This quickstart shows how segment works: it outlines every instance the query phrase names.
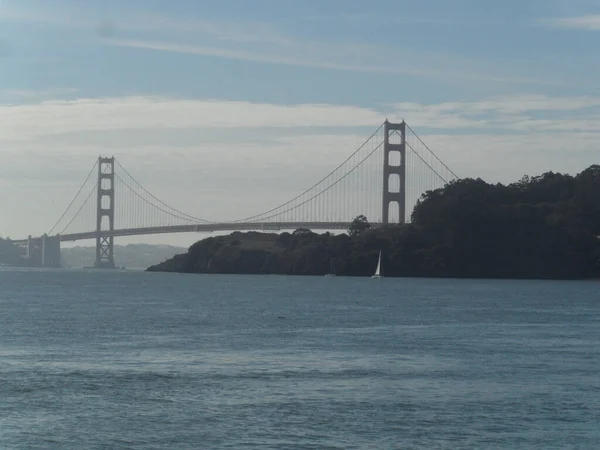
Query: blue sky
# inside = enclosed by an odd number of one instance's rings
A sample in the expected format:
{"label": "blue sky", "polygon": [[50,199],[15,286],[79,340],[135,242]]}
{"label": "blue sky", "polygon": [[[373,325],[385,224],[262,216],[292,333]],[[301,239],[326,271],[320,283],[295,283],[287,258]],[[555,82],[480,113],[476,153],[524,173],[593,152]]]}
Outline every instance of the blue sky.
{"label": "blue sky", "polygon": [[[407,120],[458,174],[465,176],[481,176],[492,181],[511,181],[526,173],[536,174],[548,170],[576,172],[597,161],[600,140],[597,125],[600,115],[600,58],[600,3],[596,0],[531,0],[527,1],[439,0],[306,0],[294,2],[279,0],[140,0],[95,2],[76,0],[0,0],[0,149],[9,161],[0,171],[0,184],[12,188],[0,198],[9,207],[20,208],[36,189],[47,195],[36,208],[0,221],[0,234],[14,234],[40,215],[48,218],[38,222],[41,231],[53,218],[52,206],[66,203],[98,153],[118,154],[122,162],[140,166],[140,176],[151,190],[194,215],[197,199],[185,194],[201,167],[215,174],[230,160],[251,153],[256,157],[233,177],[244,184],[244,178],[286,182],[286,189],[247,204],[249,208],[268,207],[299,190],[315,171],[326,173],[386,118]],[[207,208],[218,217],[222,211],[216,206],[238,191],[234,185],[228,193],[217,177],[204,179],[206,190],[218,186],[224,197],[214,197]],[[294,176],[278,174],[277,165],[297,167]],[[319,148],[325,144],[330,151],[325,158]],[[315,157],[322,166],[302,162]],[[280,143],[265,148],[265,141]],[[172,188],[175,177],[180,188]]]}
{"label": "blue sky", "polygon": [[585,94],[598,91],[594,76],[599,64],[594,54],[599,40],[592,32],[560,27],[557,21],[593,13],[593,2],[538,0],[524,2],[512,0],[502,2],[433,0],[417,1],[384,0],[368,2],[342,0],[290,2],[273,0],[202,2],[192,0],[107,2],[3,0],[0,11],[2,47],[10,62],[0,83],[10,90],[40,90],[77,87],[78,95],[101,96],[127,95],[135,93],[287,103],[325,102],[351,104],[371,107],[398,100],[393,96],[401,89],[403,101],[431,102],[478,99],[482,96],[518,93]]}

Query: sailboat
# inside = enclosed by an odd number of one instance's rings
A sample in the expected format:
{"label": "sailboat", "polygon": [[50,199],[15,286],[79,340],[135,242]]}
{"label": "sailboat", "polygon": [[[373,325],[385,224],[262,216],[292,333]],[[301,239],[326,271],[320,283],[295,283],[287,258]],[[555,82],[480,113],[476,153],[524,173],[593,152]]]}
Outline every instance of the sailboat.
{"label": "sailboat", "polygon": [[331,277],[335,277],[336,275],[335,268],[333,262],[333,260],[331,260],[330,263],[330,271],[325,276]]}
{"label": "sailboat", "polygon": [[381,260],[382,254],[380,249],[379,255],[378,262],[376,270],[374,274],[371,278],[375,278],[377,279],[382,278],[381,271]]}

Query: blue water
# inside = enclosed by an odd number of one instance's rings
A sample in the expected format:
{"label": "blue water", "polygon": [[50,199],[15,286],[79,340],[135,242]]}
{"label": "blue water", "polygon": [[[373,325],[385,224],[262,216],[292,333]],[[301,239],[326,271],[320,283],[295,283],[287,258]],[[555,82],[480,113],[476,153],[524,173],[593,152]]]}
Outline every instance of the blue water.
{"label": "blue water", "polygon": [[0,270],[0,449],[249,449],[537,448],[600,448],[600,282],[483,281],[210,276],[125,272]]}

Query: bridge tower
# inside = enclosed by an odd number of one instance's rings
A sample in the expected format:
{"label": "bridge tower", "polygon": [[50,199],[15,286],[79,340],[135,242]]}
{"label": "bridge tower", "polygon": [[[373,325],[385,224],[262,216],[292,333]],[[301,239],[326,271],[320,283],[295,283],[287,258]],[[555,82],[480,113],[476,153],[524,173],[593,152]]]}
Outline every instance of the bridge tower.
{"label": "bridge tower", "polygon": [[110,234],[114,229],[114,220],[115,208],[114,201],[115,197],[114,182],[114,157],[107,158],[99,157],[98,162],[97,206],[96,243],[96,255],[95,268],[107,268],[111,269],[115,267],[113,250],[114,246],[114,237]]}
{"label": "bridge tower", "polygon": [[[391,123],[386,120],[384,124],[384,145],[383,178],[382,213],[382,222],[386,224],[390,223],[389,216],[390,206],[394,203],[398,205],[399,213],[399,223],[406,223],[406,123],[395,124]],[[399,178],[399,190],[395,192],[390,191],[390,177],[397,174]],[[400,143],[390,143],[390,137],[396,131],[400,136]],[[394,156],[393,161],[389,156]]]}

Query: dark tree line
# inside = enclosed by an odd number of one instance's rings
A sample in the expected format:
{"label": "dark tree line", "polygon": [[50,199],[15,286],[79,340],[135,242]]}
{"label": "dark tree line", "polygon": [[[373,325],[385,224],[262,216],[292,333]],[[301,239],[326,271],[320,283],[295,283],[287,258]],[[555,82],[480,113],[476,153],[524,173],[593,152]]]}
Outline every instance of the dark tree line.
{"label": "dark tree line", "polygon": [[430,275],[472,277],[587,278],[599,276],[598,237],[600,233],[600,166],[592,166],[575,177],[550,172],[538,177],[526,177],[511,185],[489,184],[479,179],[470,179],[453,182],[443,189],[429,192],[419,201],[412,215],[414,232],[420,233],[427,261],[421,268]]}
{"label": "dark tree line", "polygon": [[189,252],[150,269],[182,272],[231,273],[263,273],[321,275],[328,272],[332,261],[338,275],[359,276],[373,275],[379,250],[383,251],[383,272],[385,276],[518,278],[553,278],[570,279],[600,277],[600,166],[592,166],[576,176],[549,173],[536,177],[526,177],[510,185],[489,184],[479,179],[465,179],[453,182],[441,189],[427,192],[415,207],[410,224],[371,227],[366,217],[360,216],[353,221],[347,234],[317,234],[305,229],[283,234],[239,233],[200,241],[190,248]]}

